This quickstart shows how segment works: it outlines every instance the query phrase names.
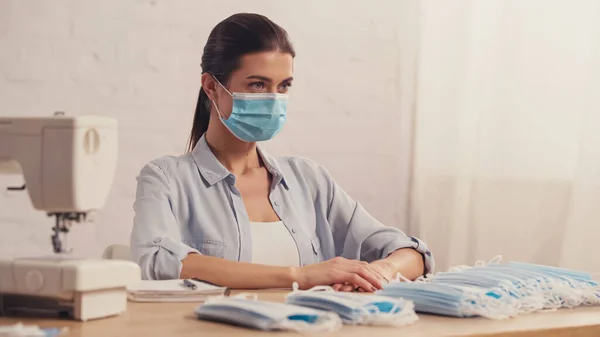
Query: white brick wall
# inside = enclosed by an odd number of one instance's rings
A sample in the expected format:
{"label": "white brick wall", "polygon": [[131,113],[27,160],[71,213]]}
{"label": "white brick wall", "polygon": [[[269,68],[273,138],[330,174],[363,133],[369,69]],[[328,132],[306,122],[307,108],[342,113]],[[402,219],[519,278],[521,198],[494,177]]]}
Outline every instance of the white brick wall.
{"label": "white brick wall", "polygon": [[[107,244],[127,243],[131,227],[136,176],[143,164],[161,155],[182,153],[187,140],[200,82],[200,60],[203,46],[212,27],[227,16],[237,12],[255,12],[267,15],[288,30],[297,50],[295,78],[289,121],[282,135],[265,146],[274,154],[300,155],[314,159],[328,168],[343,187],[383,222],[405,228],[406,176],[408,171],[415,50],[417,46],[417,6],[413,1],[230,1],[216,2],[189,0],[172,1],[162,0],[0,0],[0,116],[49,115],[60,109],[70,115],[97,114],[117,117],[120,124],[120,148],[118,169],[109,200],[93,224],[76,226],[67,242],[79,256],[98,256]],[[26,194],[4,192],[5,186],[22,183],[21,177],[0,177],[0,258],[50,253],[51,219],[32,209]]]}

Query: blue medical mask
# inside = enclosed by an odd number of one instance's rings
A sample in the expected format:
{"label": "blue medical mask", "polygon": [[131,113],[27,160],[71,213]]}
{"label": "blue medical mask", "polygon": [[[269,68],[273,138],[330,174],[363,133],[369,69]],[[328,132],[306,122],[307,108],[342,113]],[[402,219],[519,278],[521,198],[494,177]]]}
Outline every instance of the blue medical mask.
{"label": "blue medical mask", "polygon": [[542,289],[546,291],[546,296],[550,302],[554,302],[558,307],[567,307],[571,308],[581,305],[600,305],[600,285],[593,279],[592,274],[587,272],[549,266],[517,262],[509,262],[507,267],[520,272],[538,275],[542,275],[543,283],[541,281]]}
{"label": "blue medical mask", "polygon": [[481,316],[493,319],[504,319],[516,316],[518,313],[517,303],[515,299],[496,292],[475,287],[444,284],[436,284],[425,282],[397,282],[384,285],[384,289],[376,292],[379,295],[391,297],[402,297],[414,302],[416,311],[426,313],[457,317],[466,317]]}
{"label": "blue medical mask", "polygon": [[272,93],[232,93],[215,78],[215,79],[232,98],[232,111],[229,117],[225,119],[215,102],[212,101],[222,122],[234,136],[245,142],[256,142],[270,140],[282,130],[287,118],[287,108],[289,97],[287,94]]}
{"label": "blue medical mask", "polygon": [[553,276],[558,277],[564,277],[582,281],[592,281],[592,275],[587,272],[562,268],[543,265],[527,263],[517,262],[509,262],[508,266],[517,269],[529,270],[530,271],[542,273]]}
{"label": "blue medical mask", "polygon": [[286,296],[286,302],[292,304],[323,310],[334,312],[339,315],[343,322],[350,325],[378,325],[400,327],[416,322],[419,318],[414,311],[414,304],[402,298],[393,298],[381,296],[352,293],[336,292],[330,287],[324,286],[318,286],[306,291],[299,291],[295,284],[294,291]]}
{"label": "blue medical mask", "polygon": [[340,318],[334,313],[317,310],[285,303],[277,303],[257,300],[256,295],[247,298],[249,294],[241,294],[231,297],[217,297],[208,299],[204,304],[199,306],[195,311],[198,318],[204,320],[213,321],[262,330],[288,330],[302,332],[333,332],[339,330],[342,325]]}
{"label": "blue medical mask", "polygon": [[438,274],[430,277],[429,282],[436,284],[475,286],[484,289],[497,291],[501,293],[508,294],[518,300],[519,313],[535,312],[544,309],[555,309],[563,307],[573,308],[582,305],[595,305],[600,304],[600,289],[597,283],[591,280],[591,274],[585,272],[535,264],[512,262],[508,264],[500,264],[496,263],[463,268],[459,271]]}
{"label": "blue medical mask", "polygon": [[513,297],[513,302],[518,308],[519,313],[528,313],[538,311],[545,308],[545,300],[542,293],[523,280],[511,274],[492,267],[477,267],[457,272],[439,273],[429,278],[429,282],[433,284],[438,284],[473,287],[479,288],[493,294],[499,294],[500,298]]}

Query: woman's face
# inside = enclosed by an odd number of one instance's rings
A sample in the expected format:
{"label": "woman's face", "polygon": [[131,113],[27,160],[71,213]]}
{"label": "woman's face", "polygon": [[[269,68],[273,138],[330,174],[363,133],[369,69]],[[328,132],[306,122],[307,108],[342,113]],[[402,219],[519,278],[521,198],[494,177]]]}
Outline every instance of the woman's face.
{"label": "woman's face", "polygon": [[[223,83],[231,93],[280,93],[284,94],[289,92],[292,83],[293,63],[293,57],[289,54],[276,51],[271,51],[267,52],[263,52],[248,54],[241,58],[239,68],[231,73],[230,77],[227,83]],[[226,118],[230,115],[232,108],[232,97],[208,74],[203,74],[203,86],[208,95],[218,106],[222,115]]]}

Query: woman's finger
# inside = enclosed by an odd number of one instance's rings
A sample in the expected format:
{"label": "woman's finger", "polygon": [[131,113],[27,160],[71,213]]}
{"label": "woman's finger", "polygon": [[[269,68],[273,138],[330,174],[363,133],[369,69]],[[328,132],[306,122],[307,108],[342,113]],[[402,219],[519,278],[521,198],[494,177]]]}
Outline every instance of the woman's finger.
{"label": "woman's finger", "polygon": [[353,261],[355,265],[355,266],[359,267],[361,266],[366,268],[382,282],[389,283],[388,279],[379,269],[372,265],[366,262],[362,261]]}
{"label": "woman's finger", "polygon": [[361,285],[356,284],[357,286],[361,286],[362,287],[366,290],[372,291],[383,288],[383,284],[382,283],[378,278],[371,270],[368,266],[361,266],[357,267],[352,271],[357,274],[361,277],[361,278],[366,280],[367,281],[371,284],[371,287],[364,287]]}
{"label": "woman's finger", "polygon": [[[351,291],[358,287],[362,287],[366,289],[366,290],[375,291],[376,289],[369,281],[362,277],[359,273],[347,272],[345,276],[345,282],[349,283],[348,287],[351,287]],[[373,279],[372,275],[371,278]]]}
{"label": "woman's finger", "polygon": [[383,282],[384,282],[388,283],[389,281],[386,276],[382,274],[378,269],[374,267],[370,264],[367,265],[370,270]]}
{"label": "woman's finger", "polygon": [[343,284],[339,291],[343,291],[347,286],[353,289],[356,287],[362,286],[368,289],[374,287],[370,283],[357,274],[350,271],[336,270],[333,275],[333,280],[332,278],[330,282],[334,284]]}
{"label": "woman's finger", "polygon": [[352,285],[342,285],[344,286],[340,287],[340,291],[343,292],[352,292],[354,290],[354,286]]}

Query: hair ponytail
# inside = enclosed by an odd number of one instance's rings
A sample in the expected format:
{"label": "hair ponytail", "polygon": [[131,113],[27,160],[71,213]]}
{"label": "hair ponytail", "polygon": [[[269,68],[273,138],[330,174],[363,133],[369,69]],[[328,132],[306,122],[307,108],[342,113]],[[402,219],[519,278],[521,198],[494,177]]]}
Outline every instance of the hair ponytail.
{"label": "hair ponytail", "polygon": [[[295,52],[285,30],[264,16],[256,14],[242,13],[233,15],[219,23],[211,32],[203,52],[201,65],[203,73],[209,73],[216,77],[221,83],[226,84],[231,73],[239,67],[241,57],[246,54],[267,51],[278,51],[295,56]],[[192,150],[208,128],[210,117],[211,106],[210,99],[202,87],[199,92],[193,123],[188,145],[188,151]]]}
{"label": "hair ponytail", "polygon": [[188,151],[192,151],[195,146],[204,133],[207,131],[210,118],[210,100],[203,88],[201,86],[199,93],[193,121],[193,125],[188,144]]}

